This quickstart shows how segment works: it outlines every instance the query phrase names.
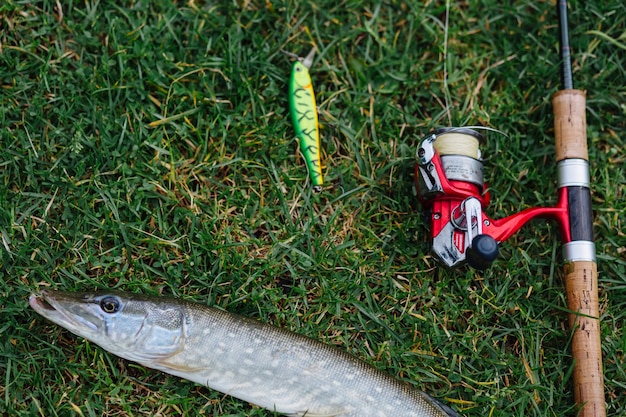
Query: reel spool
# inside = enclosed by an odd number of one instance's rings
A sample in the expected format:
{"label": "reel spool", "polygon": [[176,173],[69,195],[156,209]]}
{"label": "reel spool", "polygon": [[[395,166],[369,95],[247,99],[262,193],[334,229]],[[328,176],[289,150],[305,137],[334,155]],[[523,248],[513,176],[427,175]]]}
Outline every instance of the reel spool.
{"label": "reel spool", "polygon": [[443,169],[447,179],[451,181],[462,181],[469,182],[483,188],[483,167],[481,159],[481,153],[479,149],[479,143],[483,140],[483,136],[477,132],[466,128],[445,128],[436,130],[433,134],[433,146],[439,155]]}
{"label": "reel spool", "polygon": [[466,263],[477,269],[487,269],[497,257],[499,252],[498,245],[512,235],[530,219],[539,216],[556,218],[561,226],[562,233],[567,242],[568,232],[567,199],[560,190],[558,206],[531,208],[500,220],[492,220],[484,212],[490,201],[490,196],[484,180],[483,165],[479,147],[484,140],[483,135],[472,128],[464,127],[449,127],[435,130],[422,139],[416,154],[415,180],[418,198],[430,217],[432,245],[433,252],[439,260],[449,267],[456,267]]}

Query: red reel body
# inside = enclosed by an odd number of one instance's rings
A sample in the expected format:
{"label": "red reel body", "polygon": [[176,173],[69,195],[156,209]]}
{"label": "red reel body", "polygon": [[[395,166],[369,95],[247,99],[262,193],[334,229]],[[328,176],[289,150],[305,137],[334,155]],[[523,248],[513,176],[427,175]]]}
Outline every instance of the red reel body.
{"label": "red reel body", "polygon": [[[559,189],[559,199],[556,206],[530,208],[505,218],[496,220],[490,218],[484,213],[490,202],[489,192],[483,178],[483,167],[478,146],[483,136],[470,128],[447,128],[437,130],[424,138],[420,144],[417,153],[418,162],[415,168],[415,181],[419,201],[429,214],[431,229],[432,248],[437,258],[449,267],[455,267],[467,263],[478,269],[486,269],[498,256],[498,245],[510,237],[531,219],[538,217],[547,217],[555,219],[560,225],[564,241],[569,242],[568,199],[564,188]],[[438,144],[443,138],[445,143]]]}

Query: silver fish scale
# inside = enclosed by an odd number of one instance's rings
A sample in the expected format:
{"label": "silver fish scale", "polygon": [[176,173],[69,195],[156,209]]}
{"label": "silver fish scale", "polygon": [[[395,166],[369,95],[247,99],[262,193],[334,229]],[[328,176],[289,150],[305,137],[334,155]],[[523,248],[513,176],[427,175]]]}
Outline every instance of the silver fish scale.
{"label": "silver fish scale", "polygon": [[[395,379],[340,350],[295,333],[208,307],[185,303],[184,307],[187,326],[185,334],[185,349],[162,364],[175,369],[160,369],[278,412],[295,415],[323,415],[395,417],[402,416],[448,416],[427,395]],[[184,368],[191,366],[198,369],[178,372],[176,368]]]}

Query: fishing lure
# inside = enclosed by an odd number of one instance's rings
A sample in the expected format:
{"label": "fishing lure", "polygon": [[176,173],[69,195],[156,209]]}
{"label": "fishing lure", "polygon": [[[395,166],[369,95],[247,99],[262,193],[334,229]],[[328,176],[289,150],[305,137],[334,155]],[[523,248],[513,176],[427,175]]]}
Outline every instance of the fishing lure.
{"label": "fishing lure", "polygon": [[314,92],[310,75],[309,70],[312,64],[315,51],[314,47],[309,54],[303,59],[298,59],[294,64],[292,70],[289,87],[289,96],[290,110],[294,128],[299,139],[300,149],[305,159],[310,177],[312,182],[314,191],[318,192],[322,190],[323,180],[320,156],[320,144],[318,118]]}

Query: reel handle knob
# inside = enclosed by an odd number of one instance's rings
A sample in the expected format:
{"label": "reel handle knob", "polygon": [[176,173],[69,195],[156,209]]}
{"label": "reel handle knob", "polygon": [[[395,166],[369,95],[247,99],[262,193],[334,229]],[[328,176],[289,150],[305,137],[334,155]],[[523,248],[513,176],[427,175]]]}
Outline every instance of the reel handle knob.
{"label": "reel handle knob", "polygon": [[467,248],[466,253],[466,259],[469,265],[474,268],[480,270],[484,270],[488,268],[498,256],[499,252],[497,241],[489,235],[485,234],[480,234],[475,236],[472,240],[470,247]]}

